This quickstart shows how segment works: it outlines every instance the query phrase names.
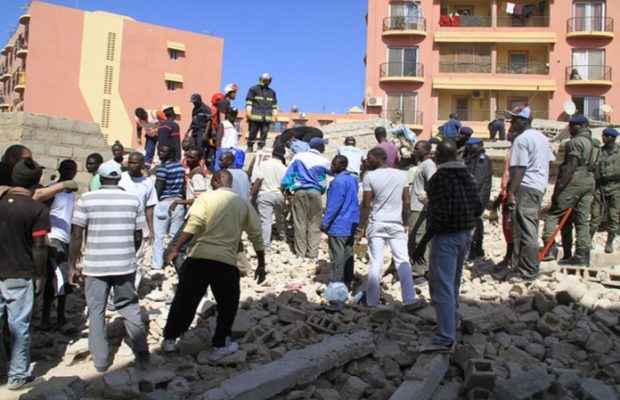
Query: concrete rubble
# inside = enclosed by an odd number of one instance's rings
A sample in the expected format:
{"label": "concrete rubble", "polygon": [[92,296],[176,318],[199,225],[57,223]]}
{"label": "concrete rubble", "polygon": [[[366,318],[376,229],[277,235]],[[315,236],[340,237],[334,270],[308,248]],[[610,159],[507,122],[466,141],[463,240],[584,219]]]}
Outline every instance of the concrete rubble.
{"label": "concrete rubble", "polygon": [[[191,330],[179,339],[178,352],[170,356],[159,351],[169,307],[167,300],[173,293],[177,275],[170,267],[163,272],[147,271],[140,289],[141,305],[153,359],[148,366],[136,365],[130,348],[123,342],[124,330],[119,313],[107,311],[108,335],[115,355],[111,369],[105,374],[96,373],[88,351],[85,304],[80,290],[68,297],[67,317],[83,331],[72,336],[36,330],[32,334],[32,359],[41,382],[22,397],[26,399],[201,399],[269,398],[277,400],[314,399],[373,399],[426,398],[435,400],[452,399],[615,399],[620,391],[620,289],[580,275],[567,274],[551,262],[536,283],[512,284],[502,281],[493,268],[502,258],[505,250],[500,228],[487,222],[485,233],[485,257],[466,264],[461,288],[460,329],[453,355],[421,355],[419,348],[430,340],[436,316],[431,306],[413,314],[403,312],[399,284],[390,273],[382,278],[382,295],[387,305],[373,310],[349,303],[341,312],[329,312],[322,297],[330,266],[325,239],[316,261],[296,258],[285,243],[275,241],[267,258],[268,279],[258,287],[250,275],[241,279],[241,302],[232,333],[241,348],[236,354],[214,362],[209,356],[217,309],[210,292],[206,294]],[[356,273],[365,275],[365,239],[356,248]],[[593,243],[593,253],[602,253],[606,234],[596,233]],[[417,295],[430,299],[428,285],[416,286]],[[0,386],[0,399],[12,399],[16,396]],[[611,260],[620,267],[620,254],[594,260]],[[252,248],[246,245],[247,255],[253,266],[256,262]],[[593,268],[613,268],[613,264],[593,264]],[[387,251],[384,262],[386,268],[391,258]]]}

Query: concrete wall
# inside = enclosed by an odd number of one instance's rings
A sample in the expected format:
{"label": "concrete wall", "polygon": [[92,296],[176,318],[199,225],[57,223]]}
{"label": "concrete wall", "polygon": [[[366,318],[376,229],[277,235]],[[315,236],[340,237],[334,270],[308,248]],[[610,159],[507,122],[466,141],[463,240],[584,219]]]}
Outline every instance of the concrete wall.
{"label": "concrete wall", "polygon": [[41,182],[45,184],[49,182],[50,176],[57,173],[58,164],[64,159],[73,159],[78,165],[78,174],[76,179],[80,185],[80,192],[85,191],[91,178],[84,168],[86,156],[95,152],[102,154],[104,160],[111,159],[111,150],[107,145],[98,124],[90,122],[65,119],[23,112],[15,112],[11,113],[0,113],[0,151],[2,155],[8,146],[15,144],[21,144],[27,146],[32,152],[35,160],[47,168]]}

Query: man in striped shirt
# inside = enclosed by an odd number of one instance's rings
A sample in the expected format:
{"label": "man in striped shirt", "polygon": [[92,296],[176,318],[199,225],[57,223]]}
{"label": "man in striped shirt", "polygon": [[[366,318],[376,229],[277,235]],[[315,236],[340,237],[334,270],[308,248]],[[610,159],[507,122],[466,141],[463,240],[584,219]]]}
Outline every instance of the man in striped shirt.
{"label": "man in striped shirt", "polygon": [[154,236],[152,252],[152,268],[156,270],[161,270],[164,265],[163,255],[164,251],[163,244],[166,233],[172,238],[179,230],[183,223],[185,211],[184,207],[176,207],[171,211],[171,206],[175,200],[183,199],[184,188],[185,184],[185,169],[183,165],[175,160],[174,149],[167,145],[160,145],[158,148],[158,154],[161,164],[157,167],[155,187],[159,200],[154,210],[154,219],[153,224],[154,232]]}
{"label": "man in striped shirt", "polygon": [[85,295],[89,313],[89,346],[97,372],[104,372],[109,368],[111,361],[105,326],[105,309],[110,290],[114,289],[114,306],[124,319],[124,324],[133,345],[133,349],[139,362],[148,361],[149,355],[144,326],[141,319],[137,293],[134,284],[136,268],[136,250],[140,247],[142,239],[142,230],[146,230],[146,221],[144,211],[140,201],[134,194],[127,193],[117,185],[122,175],[118,164],[107,162],[98,167],[102,186],[100,190],[83,194],[76,204],[72,221],[73,227],[69,252],[70,276],[74,274],[84,234],[86,230],[86,242],[82,266],[82,273],[85,277]]}

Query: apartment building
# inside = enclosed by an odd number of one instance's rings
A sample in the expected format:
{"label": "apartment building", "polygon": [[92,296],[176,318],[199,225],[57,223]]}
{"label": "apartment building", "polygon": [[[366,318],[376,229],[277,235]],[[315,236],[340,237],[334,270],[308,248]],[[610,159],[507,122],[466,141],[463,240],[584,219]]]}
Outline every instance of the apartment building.
{"label": "apartment building", "polygon": [[119,140],[127,146],[136,147],[134,108],[159,109],[172,105],[180,116],[181,124],[187,126],[191,118],[192,105],[189,100],[192,93],[212,94],[220,89],[224,39],[135,21],[130,17],[104,12],[88,12],[38,1],[34,1],[19,19],[19,26],[6,45],[0,48],[0,111],[23,111],[99,123],[109,143]]}
{"label": "apartment building", "polygon": [[573,100],[579,112],[595,120],[620,123],[620,101],[619,80],[612,74],[620,74],[620,59],[613,56],[620,51],[620,40],[614,37],[614,21],[620,18],[620,7],[608,0],[512,0],[369,0],[367,19],[368,33],[367,39],[365,108],[368,113],[405,123],[425,137],[435,134],[451,113],[456,113],[464,123],[474,128],[478,136],[487,136],[487,123],[504,110],[528,103],[536,118],[565,121],[564,104]]}

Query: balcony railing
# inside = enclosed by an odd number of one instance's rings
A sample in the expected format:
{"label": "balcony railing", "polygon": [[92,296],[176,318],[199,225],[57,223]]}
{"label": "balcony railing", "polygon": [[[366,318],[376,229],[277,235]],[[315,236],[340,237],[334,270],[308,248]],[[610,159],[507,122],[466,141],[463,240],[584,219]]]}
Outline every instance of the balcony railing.
{"label": "balcony railing", "polygon": [[490,110],[465,110],[443,109],[439,109],[438,120],[448,120],[451,113],[456,113],[460,121],[488,121],[490,116]]}
{"label": "balcony railing", "polygon": [[439,72],[452,73],[490,73],[492,70],[490,63],[483,63],[461,62],[445,62],[443,63],[439,63]]}
{"label": "balcony railing", "polygon": [[395,124],[418,125],[422,125],[423,121],[423,115],[422,111],[411,110],[395,109],[387,109],[382,112],[382,117],[390,121]]}
{"label": "balcony railing", "polygon": [[610,66],[598,65],[573,65],[566,68],[566,77],[567,81],[612,81],[612,70]]}
{"label": "balcony railing", "polygon": [[577,17],[568,19],[567,24],[567,33],[582,32],[604,32],[613,33],[613,19],[608,17]]}
{"label": "balcony railing", "polygon": [[444,15],[440,16],[439,25],[445,27],[492,27],[492,17],[488,16],[452,16]]}
{"label": "balcony railing", "polygon": [[390,77],[395,78],[409,78],[424,77],[424,68],[423,64],[418,63],[404,62],[390,62],[381,64],[380,69],[380,78],[386,78]]}
{"label": "balcony railing", "polygon": [[383,31],[413,30],[418,31],[426,31],[426,19],[422,17],[392,16],[394,17],[388,17],[383,20]]}
{"label": "balcony railing", "polygon": [[528,17],[516,16],[497,16],[497,26],[500,27],[550,27],[550,18],[547,16],[532,16]]}
{"label": "balcony railing", "polygon": [[498,63],[496,67],[496,72],[504,74],[536,74],[545,75],[549,74],[549,66],[546,64],[538,64],[504,63]]}

